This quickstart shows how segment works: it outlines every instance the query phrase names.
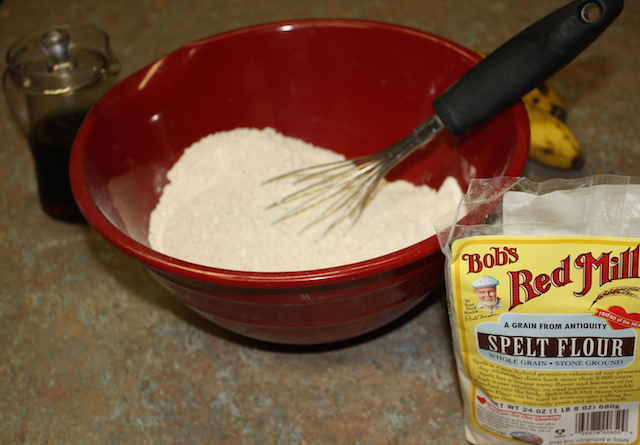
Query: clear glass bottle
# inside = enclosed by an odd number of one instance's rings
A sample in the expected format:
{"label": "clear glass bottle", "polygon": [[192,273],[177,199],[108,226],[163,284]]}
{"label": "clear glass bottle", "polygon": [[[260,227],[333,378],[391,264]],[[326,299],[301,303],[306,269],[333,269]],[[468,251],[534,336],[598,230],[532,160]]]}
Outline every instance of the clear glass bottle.
{"label": "clear glass bottle", "polygon": [[120,69],[118,62],[111,53],[107,34],[93,26],[63,26],[29,33],[10,47],[6,56],[7,66],[3,78],[3,87],[9,108],[28,140],[35,166],[40,204],[46,213],[59,220],[75,222],[84,220],[73,198],[69,180],[69,160],[74,138],[88,110],[115,81],[115,77]]}

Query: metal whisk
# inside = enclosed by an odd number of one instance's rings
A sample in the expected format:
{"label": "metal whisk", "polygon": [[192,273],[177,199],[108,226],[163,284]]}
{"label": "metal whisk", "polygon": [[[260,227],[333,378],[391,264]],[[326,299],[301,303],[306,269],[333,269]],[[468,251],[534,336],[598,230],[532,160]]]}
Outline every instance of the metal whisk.
{"label": "metal whisk", "polygon": [[296,203],[290,211],[275,221],[282,221],[325,203],[324,209],[308,224],[307,228],[335,215],[325,234],[347,218],[355,223],[374,196],[383,177],[400,162],[419,148],[426,145],[444,128],[457,137],[507,108],[569,63],[594,41],[619,15],[623,7],[623,0],[575,0],[533,24],[508,41],[480,62],[436,99],[433,104],[436,114],[415,128],[413,132],[391,146],[377,153],[356,158],[300,169],[272,178],[268,182],[291,179],[302,188],[272,204],[269,208]]}
{"label": "metal whisk", "polygon": [[413,132],[394,144],[380,152],[346,160],[317,165],[292,171],[273,178],[266,182],[271,182],[284,179],[294,179],[294,184],[303,184],[303,188],[272,204],[269,208],[297,201],[298,205],[283,216],[277,219],[276,222],[292,217],[326,202],[330,202],[306,227],[305,229],[334,215],[336,216],[328,227],[327,232],[348,218],[355,223],[373,197],[382,178],[400,162],[425,144],[445,127],[442,122],[436,115],[416,128]]}

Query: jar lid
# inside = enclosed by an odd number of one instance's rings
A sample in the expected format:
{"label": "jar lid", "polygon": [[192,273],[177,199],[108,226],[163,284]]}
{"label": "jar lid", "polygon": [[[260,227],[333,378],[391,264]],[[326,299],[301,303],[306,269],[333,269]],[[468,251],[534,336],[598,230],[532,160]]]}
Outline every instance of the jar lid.
{"label": "jar lid", "polygon": [[27,35],[14,44],[7,53],[7,69],[15,83],[30,93],[50,95],[72,93],[79,89],[88,87],[100,81],[107,74],[116,74],[120,69],[117,61],[110,52],[108,36],[103,31],[91,26],[61,26],[42,31],[35,31]]}

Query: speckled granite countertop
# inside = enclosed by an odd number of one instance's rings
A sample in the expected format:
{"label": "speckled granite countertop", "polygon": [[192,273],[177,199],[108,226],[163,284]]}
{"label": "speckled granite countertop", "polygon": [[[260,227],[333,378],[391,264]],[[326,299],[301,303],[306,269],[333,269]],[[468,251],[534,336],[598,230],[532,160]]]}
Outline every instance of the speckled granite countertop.
{"label": "speckled granite countertop", "polygon": [[[300,348],[271,346],[249,341],[222,331],[181,305],[158,286],[142,267],[109,245],[89,227],[56,222],[43,214],[37,204],[34,171],[26,142],[10,119],[3,100],[0,104],[0,261],[0,443],[5,444],[358,444],[465,444],[461,411],[443,295],[440,291],[402,320],[363,339],[328,347]],[[469,47],[490,51],[532,21],[564,3],[558,0],[525,3],[519,0],[386,0],[366,1],[344,0],[111,0],[8,0],[0,1],[0,51],[3,55],[13,41],[29,31],[58,24],[92,23],[108,31],[126,76],[185,43],[237,27],[283,19],[318,17],[363,18],[397,23],[437,33]],[[581,171],[561,172],[531,164],[525,173],[533,179],[580,176],[601,173],[635,175],[640,158],[640,4],[629,0],[621,17],[589,50],[552,80],[570,105],[568,122],[578,136],[588,161]]]}

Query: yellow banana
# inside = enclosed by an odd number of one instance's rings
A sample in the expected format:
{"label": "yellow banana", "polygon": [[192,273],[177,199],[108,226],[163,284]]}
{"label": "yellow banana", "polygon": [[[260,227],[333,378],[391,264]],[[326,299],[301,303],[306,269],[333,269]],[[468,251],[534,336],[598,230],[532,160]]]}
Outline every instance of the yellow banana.
{"label": "yellow banana", "polygon": [[567,112],[567,108],[565,103],[555,89],[551,86],[545,83],[544,83],[533,90],[522,98],[522,99],[525,104],[535,106],[563,121],[565,120]]}
{"label": "yellow banana", "polygon": [[580,168],[583,164],[584,160],[579,143],[571,130],[567,127],[565,123],[553,115],[538,107],[525,103],[530,122],[531,140],[529,158],[542,164],[555,168],[568,170]]}

